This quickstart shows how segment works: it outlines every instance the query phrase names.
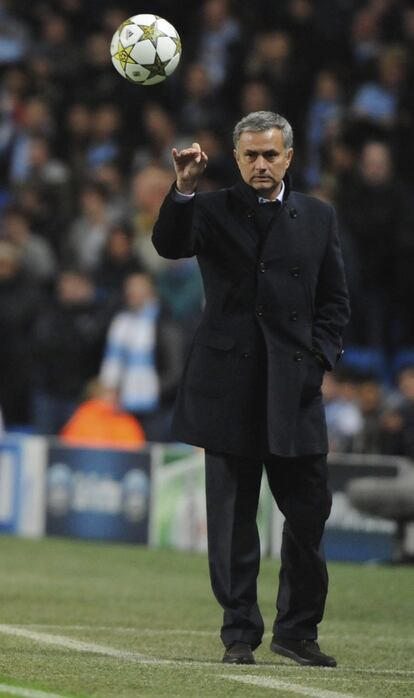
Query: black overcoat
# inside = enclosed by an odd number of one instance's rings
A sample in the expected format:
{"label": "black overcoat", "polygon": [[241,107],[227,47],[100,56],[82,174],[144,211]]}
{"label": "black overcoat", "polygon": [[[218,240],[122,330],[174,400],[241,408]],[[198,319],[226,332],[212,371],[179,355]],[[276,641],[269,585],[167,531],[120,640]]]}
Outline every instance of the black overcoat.
{"label": "black overcoat", "polygon": [[349,303],[334,211],[332,207],[314,198],[289,190],[289,182],[286,178],[284,201],[275,214],[264,238],[260,238],[256,224],[259,204],[255,190],[241,181],[233,187],[215,192],[198,193],[187,203],[176,202],[172,190],[165,199],[153,231],[153,243],[160,256],[171,258],[197,256],[204,284],[206,301],[201,322],[192,343],[177,396],[173,426],[173,438],[218,452],[253,457],[271,453],[284,456],[297,456],[328,452],[326,426],[321,390],[323,367],[314,352],[320,353],[327,369],[333,368],[341,353],[341,335],[349,316]]}

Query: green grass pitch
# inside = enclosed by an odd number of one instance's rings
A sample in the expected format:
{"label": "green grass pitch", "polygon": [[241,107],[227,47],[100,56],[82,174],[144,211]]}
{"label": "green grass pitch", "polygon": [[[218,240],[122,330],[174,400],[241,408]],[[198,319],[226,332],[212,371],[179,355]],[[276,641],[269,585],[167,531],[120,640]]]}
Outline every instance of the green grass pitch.
{"label": "green grass pitch", "polygon": [[48,695],[89,698],[252,698],[309,696],[315,698],[412,698],[414,694],[414,567],[330,565],[331,586],[326,616],[320,630],[321,647],[338,658],[338,669],[303,668],[271,653],[268,647],[273,616],[278,562],[263,559],[259,587],[259,597],[267,629],[264,643],[256,652],[257,665],[252,667],[225,666],[220,663],[223,649],[217,634],[222,614],[210,592],[206,556],[151,550],[135,546],[99,544],[58,539],[31,541],[2,536],[0,540],[0,696],[26,696],[30,698],[44,698]]}

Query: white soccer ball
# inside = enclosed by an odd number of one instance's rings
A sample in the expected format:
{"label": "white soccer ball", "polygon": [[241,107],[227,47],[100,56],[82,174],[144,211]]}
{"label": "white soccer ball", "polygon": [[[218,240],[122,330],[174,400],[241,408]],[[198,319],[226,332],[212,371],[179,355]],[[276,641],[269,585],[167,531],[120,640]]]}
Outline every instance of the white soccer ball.
{"label": "white soccer ball", "polygon": [[178,32],[168,21],[153,14],[138,14],[124,21],[113,35],[110,48],[112,61],[117,71],[126,79],[136,84],[147,85],[153,85],[163,81],[174,72],[178,65],[181,55],[181,42]]}

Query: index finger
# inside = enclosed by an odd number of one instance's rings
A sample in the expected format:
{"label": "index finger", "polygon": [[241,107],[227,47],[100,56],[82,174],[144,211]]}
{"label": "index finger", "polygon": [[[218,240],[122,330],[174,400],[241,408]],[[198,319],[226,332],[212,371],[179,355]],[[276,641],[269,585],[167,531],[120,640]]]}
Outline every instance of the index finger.
{"label": "index finger", "polygon": [[176,161],[180,159],[184,159],[186,158],[190,159],[192,158],[196,159],[200,157],[200,152],[198,149],[192,148],[188,148],[178,151],[174,148],[172,152],[173,156]]}

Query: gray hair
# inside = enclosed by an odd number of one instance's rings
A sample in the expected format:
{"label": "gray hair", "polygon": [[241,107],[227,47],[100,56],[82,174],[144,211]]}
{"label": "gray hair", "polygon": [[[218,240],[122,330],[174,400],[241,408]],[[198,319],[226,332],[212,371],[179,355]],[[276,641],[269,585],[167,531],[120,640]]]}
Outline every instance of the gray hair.
{"label": "gray hair", "polygon": [[293,131],[291,126],[287,120],[282,116],[276,113],[269,111],[259,111],[250,113],[241,119],[235,126],[233,132],[233,141],[235,149],[237,149],[240,137],[242,133],[247,131],[254,132],[263,132],[273,128],[279,129],[282,133],[284,147],[287,149],[293,147]]}

